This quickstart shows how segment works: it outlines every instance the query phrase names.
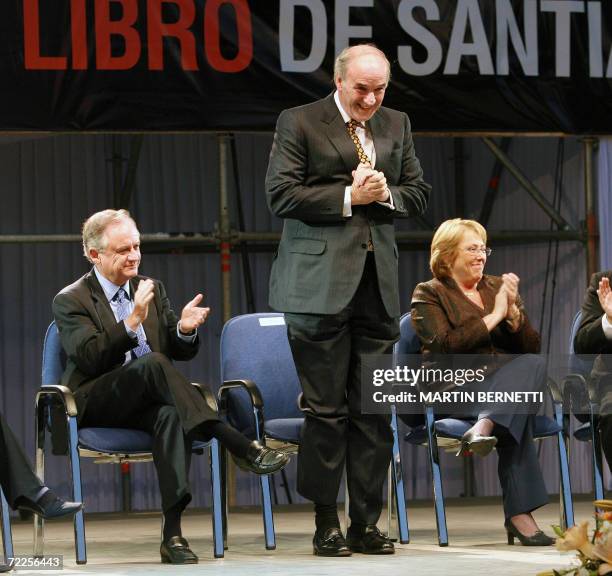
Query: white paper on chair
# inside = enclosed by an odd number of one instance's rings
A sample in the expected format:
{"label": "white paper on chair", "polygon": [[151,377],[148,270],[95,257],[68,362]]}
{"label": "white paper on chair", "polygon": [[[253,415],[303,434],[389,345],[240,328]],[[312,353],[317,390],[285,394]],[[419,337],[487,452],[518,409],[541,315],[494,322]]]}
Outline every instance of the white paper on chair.
{"label": "white paper on chair", "polygon": [[285,325],[285,322],[283,317],[267,317],[263,318],[259,319],[260,326],[272,326]]}

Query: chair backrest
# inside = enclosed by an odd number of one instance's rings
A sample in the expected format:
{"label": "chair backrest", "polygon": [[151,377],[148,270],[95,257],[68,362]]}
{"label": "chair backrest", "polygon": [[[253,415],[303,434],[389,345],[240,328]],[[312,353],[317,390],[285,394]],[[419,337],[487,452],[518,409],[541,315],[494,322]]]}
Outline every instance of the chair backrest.
{"label": "chair backrest", "polygon": [[42,367],[42,374],[41,385],[59,384],[61,378],[66,366],[66,355],[62,347],[58,329],[54,320],[47,329],[44,340]]}
{"label": "chair backrest", "polygon": [[592,368],[593,368],[594,356],[586,356],[576,355],[574,347],[575,338],[581,322],[581,311],[578,311],[573,320],[571,326],[568,348],[568,352],[570,356],[569,361],[569,368],[572,373],[578,373],[584,375],[590,375]]}
{"label": "chair backrest", "polygon": [[[283,313],[256,313],[234,317],[227,322],[222,331],[220,344],[221,354],[221,380],[249,379],[255,382],[261,393],[264,401],[264,414],[266,421],[274,419],[303,417],[303,413],[298,409],[297,397],[302,392],[289,344]],[[254,434],[252,408],[245,393],[241,391],[230,391],[228,399],[228,417],[233,426],[252,438]]]}
{"label": "chair backrest", "polygon": [[400,339],[394,346],[394,355],[407,354],[419,354],[421,350],[421,344],[412,324],[410,311],[402,315],[400,319]]}

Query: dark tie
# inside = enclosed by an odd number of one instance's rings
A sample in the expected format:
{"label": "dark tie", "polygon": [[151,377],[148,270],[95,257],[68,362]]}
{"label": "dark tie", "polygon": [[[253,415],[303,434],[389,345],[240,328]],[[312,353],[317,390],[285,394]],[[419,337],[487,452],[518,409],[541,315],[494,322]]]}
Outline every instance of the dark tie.
{"label": "dark tie", "polygon": [[[124,321],[130,314],[129,298],[126,292],[123,288],[120,288],[112,299],[117,303],[117,312],[119,321]],[[142,324],[140,324],[136,330],[138,341],[138,346],[131,351],[135,357],[139,357],[143,355],[152,352],[146,340],[146,336]]]}
{"label": "dark tie", "polygon": [[360,123],[352,119],[347,123],[348,132],[355,146],[359,159],[360,163],[366,164],[371,166],[371,162],[368,156],[364,150],[360,140],[356,132],[356,128],[363,125]]}

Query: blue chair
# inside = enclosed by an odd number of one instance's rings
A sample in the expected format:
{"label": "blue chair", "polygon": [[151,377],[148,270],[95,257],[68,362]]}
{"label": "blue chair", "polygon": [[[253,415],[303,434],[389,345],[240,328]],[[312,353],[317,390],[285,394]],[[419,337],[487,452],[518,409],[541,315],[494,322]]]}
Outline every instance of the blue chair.
{"label": "blue chair", "polygon": [[[72,496],[73,501],[83,501],[80,468],[80,457],[93,457],[98,462],[118,463],[127,462],[140,462],[152,460],[152,437],[144,431],[119,428],[79,428],[77,424],[77,409],[73,395],[67,387],[58,384],[65,367],[66,359],[55,322],[51,322],[45,335],[42,366],[42,386],[36,397],[36,473],[44,480],[45,440],[47,431],[51,431],[51,438],[55,453],[67,452],[71,468]],[[208,447],[211,464],[212,504],[214,557],[224,557],[221,503],[221,489],[219,447],[217,439],[207,442],[193,442],[193,452],[200,454]],[[76,559],[78,565],[87,563],[84,518],[83,509],[74,516]],[[44,538],[44,520],[36,514],[35,519],[34,554],[38,556],[43,554]],[[216,407],[216,399],[209,390],[194,383],[210,405]]]}
{"label": "blue chair", "polygon": [[3,548],[4,560],[5,564],[9,562],[9,558],[13,558],[14,556],[9,510],[9,507],[2,489],[0,487],[0,502],[1,524]]}
{"label": "blue chair", "polygon": [[583,356],[575,354],[574,345],[575,337],[581,322],[581,311],[575,315],[571,327],[569,345],[569,373],[565,377],[562,384],[564,396],[569,399],[572,411],[576,414],[581,414],[584,410],[584,399],[586,394],[588,409],[588,422],[580,419],[581,423],[574,431],[573,435],[579,442],[591,442],[592,448],[592,462],[594,491],[596,500],[604,499],[601,437],[599,433],[599,401],[597,391],[590,376],[595,356]]}
{"label": "blue chair", "polygon": [[[298,404],[301,388],[288,341],[283,313],[254,313],[235,317],[226,322],[221,335],[221,386],[219,390],[219,404],[232,425],[249,437],[265,443],[271,439],[287,445],[287,450],[295,452],[301,440],[301,429],[304,418]],[[394,437],[394,453],[397,457],[392,476],[395,487],[400,540],[407,543],[408,536],[401,469],[399,463],[399,443],[397,437],[397,422],[395,418]],[[260,476],[266,549],[272,549],[276,546],[271,502],[270,483],[268,476]]]}
{"label": "blue chair", "polygon": [[[414,445],[427,445],[432,476],[433,492],[439,546],[448,546],[448,535],[438,447],[438,439],[442,439],[460,442],[462,435],[473,425],[470,421],[453,418],[436,419],[432,405],[424,405],[425,424],[413,426],[405,436],[405,440]],[[560,392],[554,388],[554,382],[550,381],[555,419],[540,415],[536,416],[534,424],[534,440],[557,436],[559,452],[561,513],[561,523],[563,527],[572,526],[574,522],[566,441],[563,428],[563,406]],[[400,339],[395,348],[396,359],[401,355],[411,355],[420,354],[421,343],[412,325],[410,313],[405,313],[400,320]]]}

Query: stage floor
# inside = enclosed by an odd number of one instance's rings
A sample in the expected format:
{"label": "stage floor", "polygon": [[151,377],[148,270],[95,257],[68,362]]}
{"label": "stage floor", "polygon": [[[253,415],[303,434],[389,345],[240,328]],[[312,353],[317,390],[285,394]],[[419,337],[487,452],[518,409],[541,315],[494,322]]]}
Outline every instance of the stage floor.
{"label": "stage floor", "polygon": [[[486,570],[489,575],[527,576],[555,567],[567,566],[572,559],[571,553],[562,555],[553,548],[531,548],[507,545],[500,500],[491,499],[450,500],[447,504],[449,547],[438,548],[432,504],[426,502],[410,503],[409,516],[410,544],[396,546],[396,554],[391,556],[370,556],[356,554],[348,558],[320,558],[312,554],[311,540],[314,523],[310,509],[302,506],[280,507],[275,514],[277,545],[276,551],[265,551],[261,516],[256,509],[238,510],[230,515],[229,547],[223,559],[213,558],[210,514],[203,512],[189,512],[184,516],[183,531],[200,560],[199,565],[179,566],[162,565],[159,560],[160,516],[152,513],[112,514],[91,514],[86,517],[88,564],[77,566],[74,559],[72,522],[63,521],[47,522],[45,554],[64,554],[64,568],[61,574],[107,574],[132,576],[164,574],[194,574],[214,571],[215,575],[236,576],[288,576],[297,575],[320,576],[347,574],[351,576],[372,576],[385,574],[436,575],[473,575]],[[17,520],[12,523],[15,554],[32,554],[32,524]],[[551,504],[537,512],[536,518],[541,527],[550,534],[550,525],[558,522],[558,505]],[[587,500],[575,504],[576,522],[592,519],[592,505]],[[20,569],[18,574],[55,573]],[[379,526],[386,530],[386,515]]]}

